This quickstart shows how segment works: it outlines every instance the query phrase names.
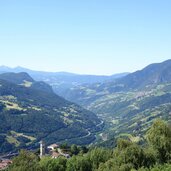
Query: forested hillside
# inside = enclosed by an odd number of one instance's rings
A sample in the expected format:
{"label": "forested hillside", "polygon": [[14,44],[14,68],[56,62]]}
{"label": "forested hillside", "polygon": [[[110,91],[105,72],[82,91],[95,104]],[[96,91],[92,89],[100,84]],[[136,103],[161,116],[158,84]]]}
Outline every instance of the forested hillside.
{"label": "forested hillside", "polygon": [[[156,120],[149,130],[146,133],[146,142],[145,146],[141,146],[135,143],[125,139],[118,139],[116,147],[112,149],[102,148],[96,148],[90,149],[87,154],[85,151],[79,151],[79,147],[73,146],[71,147],[71,153],[72,157],[69,159],[62,157],[55,159],[46,156],[41,159],[39,159],[38,155],[27,151],[21,151],[19,156],[13,159],[13,164],[9,167],[8,171],[14,171],[18,170],[27,171],[58,171],[56,170],[63,171],[171,171],[171,129],[166,123],[161,120]],[[80,152],[75,154],[72,147],[74,147]]]}
{"label": "forested hillside", "polygon": [[101,129],[99,125],[101,122],[95,114],[82,108],[74,103],[69,102],[55,94],[50,86],[42,82],[37,82],[32,79],[28,74],[24,73],[15,74],[13,73],[9,73],[0,75],[0,141],[0,152],[6,152],[16,150],[22,148],[33,148],[39,145],[38,142],[43,139],[47,144],[56,142],[60,142],[65,141],[69,143],[86,144],[90,143],[95,140],[95,132]]}
{"label": "forested hillside", "polygon": [[79,104],[94,112],[106,122],[106,136],[111,137],[112,135],[119,136],[124,136],[131,137],[132,131],[136,140],[141,141],[142,139],[143,132],[145,132],[151,124],[155,118],[162,118],[167,121],[171,120],[171,60],[168,60],[161,63],[156,64],[152,64],[139,71],[130,74],[122,78],[110,82],[87,85],[76,86],[71,89],[69,89],[62,95],[67,99],[74,102]]}

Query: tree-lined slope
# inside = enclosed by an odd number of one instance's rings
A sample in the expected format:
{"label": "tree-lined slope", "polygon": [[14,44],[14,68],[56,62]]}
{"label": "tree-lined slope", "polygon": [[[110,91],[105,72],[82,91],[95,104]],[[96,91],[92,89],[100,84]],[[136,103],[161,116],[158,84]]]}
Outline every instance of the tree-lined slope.
{"label": "tree-lined slope", "polygon": [[[156,64],[152,64],[141,70],[128,75],[120,79],[114,80],[113,82],[101,83],[89,85],[76,86],[68,91],[62,96],[69,100],[79,104],[96,113],[107,122],[107,126],[116,136],[123,133],[130,133],[134,132],[138,139],[142,134],[150,125],[154,119],[160,117],[168,121],[171,119],[170,115],[171,111],[171,59],[161,63]],[[109,132],[108,128],[106,132]]]}
{"label": "tree-lined slope", "polygon": [[[34,81],[28,74],[24,73],[15,74],[13,73],[9,73],[7,74],[0,75],[0,138],[1,144],[0,148],[0,152],[6,151],[27,146],[29,147],[42,139],[46,141],[44,142],[50,143],[62,141],[74,142],[80,144],[84,144],[92,142],[94,139],[94,132],[101,128],[95,126],[100,123],[100,121],[95,114],[82,108],[79,106],[70,102],[69,102],[53,93],[51,87],[44,83]],[[91,134],[88,134],[90,130]]]}

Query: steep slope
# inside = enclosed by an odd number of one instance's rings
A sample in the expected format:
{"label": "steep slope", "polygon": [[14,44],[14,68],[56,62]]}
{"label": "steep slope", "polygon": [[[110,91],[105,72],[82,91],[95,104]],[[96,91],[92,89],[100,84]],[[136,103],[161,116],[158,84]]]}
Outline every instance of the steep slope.
{"label": "steep slope", "polygon": [[171,82],[171,60],[168,60],[161,63],[152,64],[143,69],[143,70],[135,72],[131,74],[130,74],[123,78],[119,80],[118,80],[117,84],[121,84],[124,88],[130,88],[134,89],[143,88],[147,86],[147,87],[151,85],[156,85],[158,84]]}
{"label": "steep slope", "polygon": [[[95,138],[94,134],[96,131],[102,129],[97,125],[101,122],[94,113],[86,110],[77,105],[67,101],[52,92],[44,91],[43,87],[40,88],[32,86],[37,83],[26,74],[20,73],[19,74],[9,73],[10,74],[0,75],[0,142],[0,152],[4,152],[23,147],[30,147],[37,146],[39,141],[42,139],[47,143],[62,142],[62,141],[78,143],[79,144],[86,144],[92,142]],[[31,86],[27,86],[21,84],[25,81],[32,81]],[[43,84],[48,87],[45,83]],[[15,77],[17,78],[15,81]]]}

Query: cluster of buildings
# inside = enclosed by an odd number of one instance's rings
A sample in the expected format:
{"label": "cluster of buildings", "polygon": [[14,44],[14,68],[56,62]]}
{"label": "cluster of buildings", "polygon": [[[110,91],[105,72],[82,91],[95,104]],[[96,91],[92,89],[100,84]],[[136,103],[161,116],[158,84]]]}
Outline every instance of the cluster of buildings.
{"label": "cluster of buildings", "polygon": [[[70,155],[66,153],[62,152],[62,151],[59,146],[60,145],[54,144],[50,145],[46,147],[44,142],[42,140],[40,143],[40,158],[44,157],[45,156],[50,156],[54,159],[59,158],[57,157],[63,156],[67,158],[70,158]],[[8,159],[6,159],[0,158],[0,170],[5,170],[11,163],[12,165],[12,160]]]}
{"label": "cluster of buildings", "polygon": [[42,158],[44,156],[50,156],[54,159],[59,158],[57,157],[63,156],[67,158],[70,158],[70,155],[66,153],[62,152],[62,151],[59,146],[60,145],[54,144],[47,146],[47,149],[44,142],[42,141],[40,141],[40,158]]}

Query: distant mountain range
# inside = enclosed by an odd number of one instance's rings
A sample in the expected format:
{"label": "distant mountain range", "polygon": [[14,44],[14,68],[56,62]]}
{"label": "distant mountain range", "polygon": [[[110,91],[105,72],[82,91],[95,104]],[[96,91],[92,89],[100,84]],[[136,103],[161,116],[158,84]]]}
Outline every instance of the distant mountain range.
{"label": "distant mountain range", "polygon": [[43,139],[47,144],[56,142],[60,142],[64,141],[69,143],[84,144],[91,143],[95,138],[95,132],[100,130],[102,125],[100,119],[93,113],[83,108],[60,97],[54,93],[51,87],[47,84],[43,82],[37,82],[26,73],[22,72],[23,73],[6,73],[0,74],[0,142],[0,152],[4,152],[11,151],[21,148],[33,148],[39,145],[38,142]]}
{"label": "distant mountain range", "polygon": [[84,75],[76,74],[65,72],[52,72],[36,71],[28,69],[21,67],[12,68],[5,66],[0,66],[0,73],[9,72],[19,73],[20,72],[25,72],[29,74],[34,80],[39,81],[43,81],[51,85],[57,94],[62,96],[65,91],[77,85],[87,84],[91,84],[100,82],[101,83],[107,81],[109,81],[126,76],[128,73],[128,72],[116,74],[110,76],[88,75]]}
{"label": "distant mountain range", "polygon": [[110,75],[112,76],[98,75],[85,75],[77,74],[66,72],[53,72],[37,71],[31,70],[26,68],[20,67],[11,68],[6,66],[0,66],[0,73],[12,72],[15,73],[25,72],[29,74],[31,77],[37,81],[44,81],[51,84],[54,83],[59,82],[63,82],[67,84],[79,85],[82,84],[90,84],[100,82],[102,82],[119,78],[126,76],[126,75],[130,73],[126,72],[117,74]]}

